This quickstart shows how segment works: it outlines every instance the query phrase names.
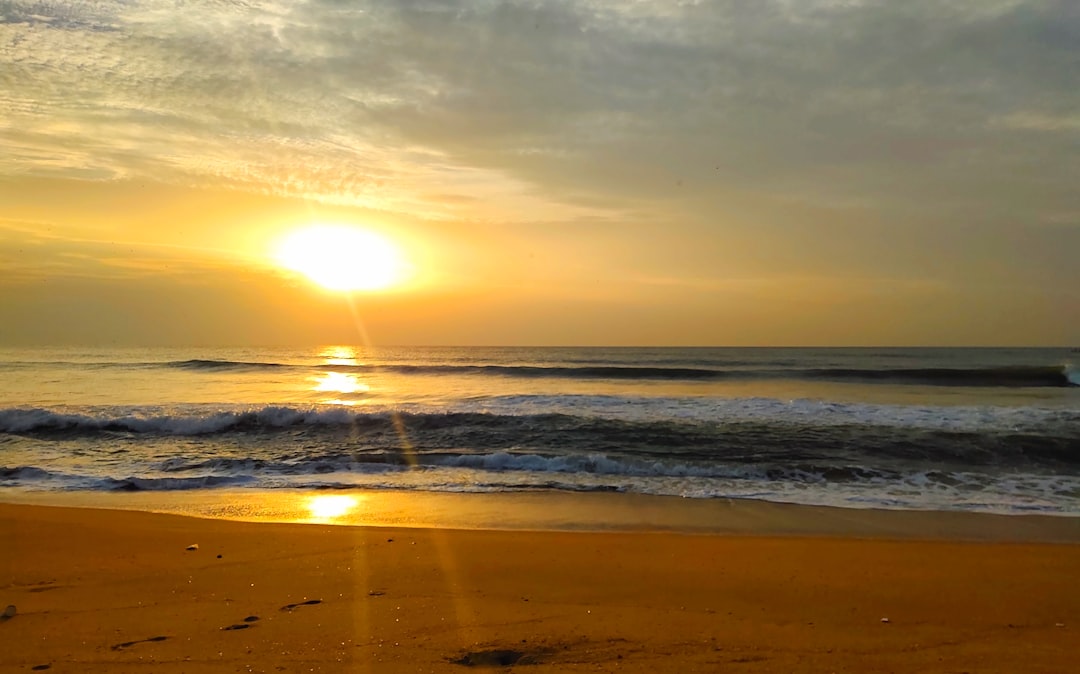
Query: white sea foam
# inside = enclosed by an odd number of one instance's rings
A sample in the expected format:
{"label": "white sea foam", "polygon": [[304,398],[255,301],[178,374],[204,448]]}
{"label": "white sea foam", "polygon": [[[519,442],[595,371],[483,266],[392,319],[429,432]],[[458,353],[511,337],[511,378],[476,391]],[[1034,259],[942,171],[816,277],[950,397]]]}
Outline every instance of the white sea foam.
{"label": "white sea foam", "polygon": [[356,420],[357,415],[346,408],[335,406],[300,408],[284,406],[267,406],[259,408],[240,408],[229,410],[212,409],[205,411],[192,411],[186,414],[178,413],[153,414],[159,409],[112,414],[105,412],[63,412],[37,408],[12,408],[0,410],[0,432],[17,434],[38,431],[90,431],[113,430],[170,435],[203,435],[223,432],[242,426],[270,428],[283,428],[300,425],[344,425]]}
{"label": "white sea foam", "polygon": [[229,463],[227,474],[220,474],[209,466],[184,477],[153,472],[123,475],[87,475],[25,467],[0,471],[0,485],[42,489],[169,491],[229,487],[310,489],[332,487],[381,488],[463,492],[496,492],[538,488],[580,491],[615,491],[700,498],[742,498],[806,504],[864,508],[962,510],[994,512],[1035,512],[1080,516],[1080,476],[1035,474],[1022,472],[994,475],[970,471],[879,471],[853,468],[846,479],[836,479],[836,474],[797,468],[783,469],[748,466],[697,466],[675,463],[628,462],[605,456],[555,457],[497,452],[491,454],[441,458],[411,470],[405,465],[340,462],[299,462],[292,466],[276,464],[242,468],[243,462]]}
{"label": "white sea foam", "polygon": [[1076,386],[1080,386],[1080,366],[1069,364],[1064,367],[1064,371],[1066,378],[1071,385]]}
{"label": "white sea foam", "polygon": [[187,406],[181,409],[127,408],[120,410],[54,410],[38,408],[0,408],[0,432],[89,431],[112,430],[169,435],[203,435],[225,432],[242,427],[276,429],[298,426],[343,426],[365,419],[389,418],[392,414],[421,415],[478,414],[512,417],[551,414],[629,421],[754,422],[784,424],[888,426],[953,431],[1010,430],[1080,424],[1080,410],[1058,408],[971,406],[914,406],[759,398],[644,398],[628,396],[576,395],[528,395],[474,398],[447,405],[401,404],[393,406],[367,405],[361,412],[347,406],[332,405],[301,407],[276,405],[260,407]]}
{"label": "white sea foam", "polygon": [[858,424],[952,430],[1014,429],[1034,425],[1065,422],[1080,422],[1080,410],[1058,408],[987,406],[941,406],[889,405],[826,401],[807,399],[785,400],[758,397],[740,398],[689,397],[673,398],[573,395],[544,396],[540,395],[518,395],[472,400],[477,410],[503,415],[523,415],[545,413],[590,414],[604,418],[651,421],[666,419],[686,421],[753,421],[775,423],[793,423],[809,421],[816,425]]}

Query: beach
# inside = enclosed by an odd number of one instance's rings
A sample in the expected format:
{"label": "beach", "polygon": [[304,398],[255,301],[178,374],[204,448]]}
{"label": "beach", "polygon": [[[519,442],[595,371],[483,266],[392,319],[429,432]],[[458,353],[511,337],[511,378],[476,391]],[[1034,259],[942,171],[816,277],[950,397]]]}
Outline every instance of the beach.
{"label": "beach", "polygon": [[13,349],[0,353],[0,608],[15,606],[14,615],[0,621],[0,672],[461,672],[465,670],[684,672],[1063,672],[1073,670],[1080,613],[1080,508],[1076,451],[1080,408],[1064,353],[1051,349],[329,348]]}
{"label": "beach", "polygon": [[487,1],[0,0],[0,673],[140,674],[518,672],[1080,674],[1080,172],[1079,1]]}
{"label": "beach", "polygon": [[[713,511],[707,532],[686,529],[687,514],[653,518],[684,525],[583,531],[462,529],[442,526],[348,526],[224,520],[137,511],[5,503],[0,506],[0,538],[4,543],[0,604],[17,606],[17,614],[0,622],[0,672],[458,672],[473,668],[549,671],[928,672],[1064,672],[1075,667],[1075,631],[1080,623],[1080,545],[1076,518],[923,512],[847,511],[815,529],[834,510],[742,503],[725,518]],[[475,495],[446,495],[473,509],[513,510],[504,502]],[[614,512],[622,504],[640,514],[640,502],[615,494],[588,497]],[[679,510],[679,499],[653,499],[653,511]]]}

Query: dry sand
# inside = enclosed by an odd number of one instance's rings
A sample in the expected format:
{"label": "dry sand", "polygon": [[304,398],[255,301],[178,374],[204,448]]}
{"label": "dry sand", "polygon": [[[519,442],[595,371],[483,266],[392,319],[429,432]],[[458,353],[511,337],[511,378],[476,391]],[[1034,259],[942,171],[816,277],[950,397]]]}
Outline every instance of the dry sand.
{"label": "dry sand", "polygon": [[[0,504],[0,608],[13,603],[18,614],[0,621],[0,672],[73,672],[461,672],[489,668],[519,671],[736,672],[1070,672],[1080,668],[1080,551],[1075,520],[1049,518],[1017,519],[1026,538],[1075,542],[958,541],[871,537],[854,525],[856,537],[652,532],[555,532],[366,527],[236,522],[140,512]],[[992,518],[968,516],[969,529],[982,539]],[[934,532],[939,515],[907,513]],[[860,518],[888,522],[889,513],[863,513]],[[812,522],[815,510],[793,509]]]}

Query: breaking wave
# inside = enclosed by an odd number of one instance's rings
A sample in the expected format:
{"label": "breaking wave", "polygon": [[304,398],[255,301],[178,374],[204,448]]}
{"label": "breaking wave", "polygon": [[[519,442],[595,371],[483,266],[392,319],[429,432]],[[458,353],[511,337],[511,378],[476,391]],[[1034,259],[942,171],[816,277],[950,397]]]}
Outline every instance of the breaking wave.
{"label": "breaking wave", "polygon": [[232,370],[292,369],[326,371],[378,371],[409,375],[449,375],[460,374],[526,378],[699,381],[780,379],[938,386],[991,387],[1057,387],[1080,386],[1080,373],[1069,366],[1028,366],[973,368],[777,368],[758,369],[597,365],[565,366],[471,364],[385,364],[375,365],[355,364],[301,365],[272,362],[255,362],[196,359],[163,363],[146,363],[145,366],[211,371]]}

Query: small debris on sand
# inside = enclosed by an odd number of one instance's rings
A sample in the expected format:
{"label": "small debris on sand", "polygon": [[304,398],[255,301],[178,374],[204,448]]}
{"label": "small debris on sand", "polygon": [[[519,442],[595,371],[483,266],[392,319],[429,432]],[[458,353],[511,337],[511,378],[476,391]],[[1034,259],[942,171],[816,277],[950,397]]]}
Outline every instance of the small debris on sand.
{"label": "small debris on sand", "polygon": [[196,551],[200,548],[198,544],[192,544],[186,547],[186,551]]}
{"label": "small debris on sand", "polygon": [[15,616],[17,612],[16,605],[8,605],[5,609],[2,614],[2,619],[6,620],[11,618]]}
{"label": "small debris on sand", "polygon": [[885,617],[884,617],[880,619],[881,624],[882,623],[886,623],[886,624],[890,622],[889,618]]}

